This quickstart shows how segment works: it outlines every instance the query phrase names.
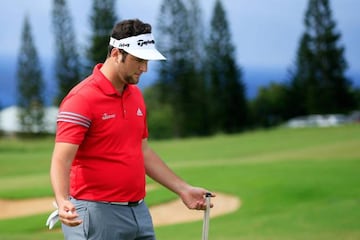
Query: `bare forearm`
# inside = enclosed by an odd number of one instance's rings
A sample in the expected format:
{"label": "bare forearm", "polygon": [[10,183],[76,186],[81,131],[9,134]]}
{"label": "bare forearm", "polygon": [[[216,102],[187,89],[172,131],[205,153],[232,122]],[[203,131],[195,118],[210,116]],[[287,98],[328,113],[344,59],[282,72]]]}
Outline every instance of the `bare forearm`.
{"label": "bare forearm", "polygon": [[[142,143],[143,151],[146,173],[150,177],[178,195],[179,195],[186,206],[190,209],[196,209],[200,210],[206,209],[206,204],[204,196],[209,191],[203,188],[195,187],[190,185],[183,180],[172,171],[161,159],[148,145],[146,138]],[[212,194],[213,198],[216,194]]]}
{"label": "bare forearm", "polygon": [[55,146],[52,158],[50,172],[51,182],[52,186],[55,196],[57,202],[66,200],[69,197],[70,173],[71,164],[77,150],[77,146],[69,144],[61,143],[56,143]]}
{"label": "bare forearm", "polygon": [[76,211],[74,204],[70,202],[69,197],[70,173],[71,165],[78,148],[78,145],[67,143],[56,143],[55,145],[53,154],[51,162],[50,174],[52,187],[53,189],[58,207],[58,212],[60,221],[64,224],[71,226],[76,226],[82,223],[82,219],[77,218],[79,217]]}
{"label": "bare forearm", "polygon": [[58,160],[53,159],[50,172],[51,182],[52,186],[55,196],[57,202],[62,201],[68,199],[69,193],[69,168],[64,166],[64,165],[59,164]]}
{"label": "bare forearm", "polygon": [[149,148],[144,153],[145,163],[145,167],[147,175],[170,190],[174,192],[179,195],[188,187],[188,184],[172,171],[160,158],[153,150]]}
{"label": "bare forearm", "polygon": [[[202,210],[206,209],[206,203],[204,199],[204,195],[209,191],[205,189],[197,187],[192,186],[188,184],[178,176],[157,156],[155,152],[150,149],[144,152],[146,173],[149,176],[170,190],[174,192],[179,195],[186,206],[190,209],[195,209]],[[211,196],[215,197],[215,194],[211,194]],[[211,203],[211,207],[213,206]]]}

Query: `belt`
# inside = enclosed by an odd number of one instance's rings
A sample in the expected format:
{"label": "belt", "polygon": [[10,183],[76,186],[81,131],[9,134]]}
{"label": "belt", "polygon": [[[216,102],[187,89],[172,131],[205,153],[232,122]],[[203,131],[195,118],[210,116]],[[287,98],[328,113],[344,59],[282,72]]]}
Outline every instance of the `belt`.
{"label": "belt", "polygon": [[141,200],[133,202],[114,202],[101,201],[99,202],[109,204],[116,205],[129,206],[131,207],[136,206],[143,202],[143,199],[141,199]]}

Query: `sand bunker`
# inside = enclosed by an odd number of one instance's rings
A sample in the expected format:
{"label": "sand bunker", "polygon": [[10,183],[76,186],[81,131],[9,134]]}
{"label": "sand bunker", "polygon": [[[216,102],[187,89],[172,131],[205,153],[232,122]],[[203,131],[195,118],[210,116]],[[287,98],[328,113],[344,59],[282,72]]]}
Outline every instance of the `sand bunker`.
{"label": "sand bunker", "polygon": [[[180,199],[167,203],[151,207],[150,210],[153,220],[155,226],[160,226],[181,223],[200,220],[203,218],[203,211],[190,210],[184,205]],[[29,216],[37,214],[50,213],[54,210],[53,202],[55,198],[49,197],[44,198],[38,198],[22,200],[0,200],[0,219],[4,219]],[[236,211],[241,205],[239,198],[229,195],[220,193],[216,193],[217,196],[211,200],[214,204],[214,208],[210,209],[210,216],[214,217]]]}
{"label": "sand bunker", "polygon": [[[152,215],[154,224],[156,226],[160,226],[199,220],[203,219],[203,211],[190,210],[184,205],[180,199],[174,201],[156,206],[150,207],[150,211]],[[52,202],[55,200],[52,198],[35,198],[37,199],[19,200],[0,200],[0,219],[14,218],[52,212],[54,209]],[[217,193],[217,197],[212,199],[215,206],[210,212],[210,216],[214,217],[236,211],[240,206],[240,200],[236,197],[219,193]]]}

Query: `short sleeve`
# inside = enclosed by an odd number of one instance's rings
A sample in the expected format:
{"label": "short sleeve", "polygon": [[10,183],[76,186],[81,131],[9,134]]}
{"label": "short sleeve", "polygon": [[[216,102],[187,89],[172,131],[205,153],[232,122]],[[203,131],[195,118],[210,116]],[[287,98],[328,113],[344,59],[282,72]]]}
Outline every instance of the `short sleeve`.
{"label": "short sleeve", "polygon": [[91,125],[92,120],[91,112],[89,107],[89,103],[86,101],[84,97],[79,94],[75,94],[71,95],[68,95],[63,101],[60,106],[57,118],[56,142],[64,142],[81,145],[87,131]]}

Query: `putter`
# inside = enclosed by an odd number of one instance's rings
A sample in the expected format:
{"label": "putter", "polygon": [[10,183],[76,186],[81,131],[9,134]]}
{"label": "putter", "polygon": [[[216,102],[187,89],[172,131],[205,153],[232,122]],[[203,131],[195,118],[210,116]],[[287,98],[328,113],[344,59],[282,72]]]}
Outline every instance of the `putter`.
{"label": "putter", "polygon": [[210,205],[211,193],[206,193],[205,196],[206,204],[206,208],[204,212],[203,229],[202,236],[202,240],[208,240],[209,225],[210,211]]}

